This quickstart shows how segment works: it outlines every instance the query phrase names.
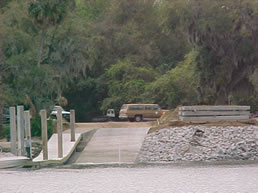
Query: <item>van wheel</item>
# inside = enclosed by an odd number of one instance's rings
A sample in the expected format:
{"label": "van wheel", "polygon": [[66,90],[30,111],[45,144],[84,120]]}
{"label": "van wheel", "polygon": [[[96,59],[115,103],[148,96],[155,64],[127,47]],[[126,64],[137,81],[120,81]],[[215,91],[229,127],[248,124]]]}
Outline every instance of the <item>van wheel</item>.
{"label": "van wheel", "polygon": [[142,121],[142,116],[138,115],[135,116],[135,121],[138,122]]}
{"label": "van wheel", "polygon": [[128,120],[131,122],[135,121],[134,120],[134,118],[129,118]]}

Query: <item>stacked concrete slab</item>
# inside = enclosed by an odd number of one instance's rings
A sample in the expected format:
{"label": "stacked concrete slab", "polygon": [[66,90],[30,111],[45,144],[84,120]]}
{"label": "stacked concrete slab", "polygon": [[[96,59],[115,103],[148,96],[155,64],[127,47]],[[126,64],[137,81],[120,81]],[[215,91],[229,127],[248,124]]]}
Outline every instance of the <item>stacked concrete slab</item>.
{"label": "stacked concrete slab", "polygon": [[179,119],[183,121],[194,121],[223,120],[242,120],[249,119],[250,115],[250,106],[233,106],[230,105],[226,106],[184,106],[179,108]]}

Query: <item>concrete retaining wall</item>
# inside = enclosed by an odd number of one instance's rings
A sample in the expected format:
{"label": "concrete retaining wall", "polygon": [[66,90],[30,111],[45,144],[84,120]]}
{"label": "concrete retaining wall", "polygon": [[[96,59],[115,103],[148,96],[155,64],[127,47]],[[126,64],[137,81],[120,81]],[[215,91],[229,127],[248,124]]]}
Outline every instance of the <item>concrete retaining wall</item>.
{"label": "concrete retaining wall", "polygon": [[165,129],[149,134],[145,139],[138,157],[138,162],[167,162],[190,161],[206,161],[229,160],[258,160],[258,127],[253,126],[241,127],[218,127],[190,126],[182,127]]}

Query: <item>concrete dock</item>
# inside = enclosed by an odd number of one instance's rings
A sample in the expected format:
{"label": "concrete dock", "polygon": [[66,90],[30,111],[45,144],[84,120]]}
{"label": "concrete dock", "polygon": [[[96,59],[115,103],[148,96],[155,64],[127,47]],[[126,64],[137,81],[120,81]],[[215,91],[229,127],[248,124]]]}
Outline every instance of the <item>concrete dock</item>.
{"label": "concrete dock", "polygon": [[66,162],[69,158],[75,149],[77,144],[80,142],[80,138],[81,134],[79,133],[75,134],[75,140],[73,143],[71,140],[71,135],[67,133],[63,133],[63,139],[62,137],[63,143],[63,157],[59,158],[58,155],[58,136],[57,134],[53,134],[49,140],[48,143],[48,160],[44,160],[43,157],[43,152],[40,153],[39,156],[33,159],[31,164],[39,165],[54,164],[62,164]]}

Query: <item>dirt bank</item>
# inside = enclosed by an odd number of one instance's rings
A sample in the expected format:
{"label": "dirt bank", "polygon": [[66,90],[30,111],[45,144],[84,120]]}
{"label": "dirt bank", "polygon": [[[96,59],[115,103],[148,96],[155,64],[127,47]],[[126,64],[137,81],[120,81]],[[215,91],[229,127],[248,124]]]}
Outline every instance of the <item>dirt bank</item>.
{"label": "dirt bank", "polygon": [[161,130],[162,129],[168,128],[181,127],[193,125],[200,125],[209,127],[214,126],[223,127],[232,126],[236,127],[241,126],[239,127],[250,126],[258,126],[258,119],[238,120],[233,120],[229,121],[225,120],[221,121],[180,121],[178,115],[178,108],[174,109],[176,110],[172,110],[168,112],[155,122],[152,123],[152,127],[149,132],[150,133]]}

